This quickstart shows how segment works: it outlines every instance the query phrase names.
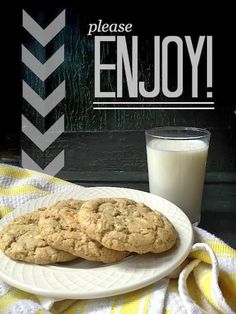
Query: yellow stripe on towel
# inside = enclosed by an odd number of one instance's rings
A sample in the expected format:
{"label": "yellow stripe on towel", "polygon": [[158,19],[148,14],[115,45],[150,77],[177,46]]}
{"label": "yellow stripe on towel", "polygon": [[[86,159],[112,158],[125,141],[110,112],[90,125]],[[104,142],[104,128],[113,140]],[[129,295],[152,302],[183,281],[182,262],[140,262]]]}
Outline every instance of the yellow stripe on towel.
{"label": "yellow stripe on towel", "polygon": [[35,194],[48,194],[49,192],[38,188],[32,185],[24,185],[22,186],[15,187],[9,188],[0,188],[0,195],[7,196],[17,195],[30,193]]}
{"label": "yellow stripe on towel", "polygon": [[49,311],[42,309],[40,309],[36,311],[35,314],[48,314],[51,312],[47,312]]}
{"label": "yellow stripe on towel", "polygon": [[78,301],[69,306],[69,308],[68,308],[61,313],[65,314],[85,314],[85,308],[89,301],[87,300],[81,300],[79,301]]}
{"label": "yellow stripe on towel", "polygon": [[199,307],[202,307],[201,296],[201,292],[196,284],[195,280],[193,276],[193,274],[190,274],[187,280],[187,285],[190,297],[192,298]]}
{"label": "yellow stripe on towel", "polygon": [[123,296],[121,295],[116,296],[114,298],[114,302],[112,306],[111,312],[108,314],[116,314],[117,312],[117,308],[122,305],[123,301]]}
{"label": "yellow stripe on towel", "polygon": [[207,264],[200,263],[194,270],[194,276],[197,284],[200,290],[205,297],[212,306],[216,309],[222,313],[221,310],[216,302],[215,297],[213,294],[212,283],[212,269],[210,265],[205,265]]}
{"label": "yellow stripe on towel", "polygon": [[230,275],[224,272],[220,271],[219,278],[219,285],[224,297],[234,311],[236,312],[236,300],[235,296],[236,286],[236,281],[230,273]]}
{"label": "yellow stripe on towel", "polygon": [[13,288],[10,290],[2,296],[0,298],[0,309],[2,309],[2,310],[11,306],[12,305],[13,305],[20,300],[25,299],[31,300],[37,303],[37,301],[36,297],[26,292],[21,291]]}
{"label": "yellow stripe on towel", "polygon": [[[76,303],[78,303],[82,301],[77,302],[76,300],[72,300],[68,299],[69,300],[63,300],[55,302],[51,308],[50,312],[51,311],[53,313],[65,313],[66,310],[70,308],[70,306]],[[41,301],[40,303],[42,304]]]}
{"label": "yellow stripe on towel", "polygon": [[124,303],[121,308],[120,314],[136,314],[139,312],[139,308],[141,303],[141,299],[144,293],[144,289],[142,289],[126,294],[124,297]]}
{"label": "yellow stripe on towel", "polygon": [[[207,241],[206,239],[206,243],[210,245],[210,246],[218,258],[229,258],[236,259],[236,250],[228,246],[221,241],[219,240],[212,240],[208,239]],[[206,251],[198,250],[197,251],[191,252],[189,255],[190,258],[198,259],[206,263],[211,264],[211,259],[209,255]]]}
{"label": "yellow stripe on towel", "polygon": [[236,250],[226,245],[221,241],[217,240],[212,240],[210,239],[205,242],[208,244],[209,244],[219,259],[220,258],[236,258]]}
{"label": "yellow stripe on towel", "polygon": [[4,206],[0,206],[0,218],[4,217],[4,216],[13,210],[13,207]]}
{"label": "yellow stripe on towel", "polygon": [[35,174],[32,174],[31,171],[29,171],[25,169],[19,169],[21,168],[16,169],[11,167],[3,166],[5,167],[0,167],[0,176],[13,177],[18,179],[22,179],[30,177],[35,176]]}
{"label": "yellow stripe on towel", "polygon": [[154,288],[152,285],[146,292],[145,300],[144,301],[143,314],[148,314],[149,305],[151,298],[152,293],[154,289]]}
{"label": "yellow stripe on towel", "polygon": [[38,178],[43,179],[51,183],[57,184],[59,185],[67,183],[68,184],[72,184],[69,182],[67,182],[61,179],[56,177],[52,177],[46,174],[22,168],[15,169],[11,167],[3,166],[5,167],[0,167],[0,176],[10,177],[21,180],[19,179],[34,178]]}
{"label": "yellow stripe on towel", "polygon": [[191,252],[188,257],[193,259],[197,259],[206,263],[211,264],[211,259],[209,255],[206,251],[200,250],[196,250],[198,251]]}

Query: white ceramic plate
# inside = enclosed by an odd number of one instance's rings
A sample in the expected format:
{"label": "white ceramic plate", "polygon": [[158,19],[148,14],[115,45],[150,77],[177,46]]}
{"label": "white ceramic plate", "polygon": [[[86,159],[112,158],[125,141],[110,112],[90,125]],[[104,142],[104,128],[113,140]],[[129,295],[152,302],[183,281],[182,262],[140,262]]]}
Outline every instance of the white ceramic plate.
{"label": "white ceramic plate", "polygon": [[39,295],[61,299],[88,299],[105,297],[120,294],[138,289],[148,285],[170,274],[187,256],[191,248],[193,239],[193,233],[191,224],[187,217],[178,207],[166,200],[146,192],[131,189],[108,187],[97,187],[93,188],[87,188],[64,192],[55,194],[29,201],[0,220],[0,229],[14,218],[23,214],[54,203],[58,200],[70,198],[83,199],[89,199],[101,197],[124,197],[139,201],[144,203],[153,209],[156,209],[165,214],[174,225],[178,233],[177,245],[168,252],[159,254],[132,255],[117,263],[108,265],[87,261],[80,259],[67,263],[48,266],[42,266],[13,261],[0,251],[0,278],[7,283],[22,290]]}

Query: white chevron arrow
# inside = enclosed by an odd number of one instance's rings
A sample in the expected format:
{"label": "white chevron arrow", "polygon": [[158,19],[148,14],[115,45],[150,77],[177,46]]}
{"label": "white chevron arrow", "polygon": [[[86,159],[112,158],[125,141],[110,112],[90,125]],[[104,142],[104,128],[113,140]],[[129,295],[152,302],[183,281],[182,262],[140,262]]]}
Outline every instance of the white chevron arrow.
{"label": "white chevron arrow", "polygon": [[23,27],[41,44],[44,48],[65,26],[65,10],[64,10],[44,29],[25,11],[23,10]]}
{"label": "white chevron arrow", "polygon": [[42,99],[23,79],[23,98],[38,112],[44,117],[55,107],[56,107],[59,102],[65,97],[65,81],[62,82],[46,99]]}
{"label": "white chevron arrow", "polygon": [[49,175],[54,176],[64,167],[64,150],[62,151],[43,169],[37,164],[35,162],[22,148],[21,154],[22,152],[22,167],[25,168],[37,171],[42,172]]}
{"label": "white chevron arrow", "polygon": [[64,44],[43,64],[23,45],[22,46],[22,62],[33,72],[43,81],[49,77],[60,65],[64,60]]}
{"label": "white chevron arrow", "polygon": [[35,144],[43,151],[44,151],[62,134],[64,130],[64,114],[43,134],[23,115],[22,116],[22,132]]}

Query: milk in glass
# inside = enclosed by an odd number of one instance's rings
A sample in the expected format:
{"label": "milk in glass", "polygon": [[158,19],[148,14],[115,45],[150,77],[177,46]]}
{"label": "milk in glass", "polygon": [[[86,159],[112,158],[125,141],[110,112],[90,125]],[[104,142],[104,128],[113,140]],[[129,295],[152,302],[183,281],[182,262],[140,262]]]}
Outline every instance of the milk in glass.
{"label": "milk in glass", "polygon": [[205,172],[208,150],[208,144],[200,139],[190,140],[192,139],[152,139],[147,144],[147,156],[150,192],[160,196],[174,203],[187,214],[192,223],[199,222],[200,216],[202,193],[204,182]]}

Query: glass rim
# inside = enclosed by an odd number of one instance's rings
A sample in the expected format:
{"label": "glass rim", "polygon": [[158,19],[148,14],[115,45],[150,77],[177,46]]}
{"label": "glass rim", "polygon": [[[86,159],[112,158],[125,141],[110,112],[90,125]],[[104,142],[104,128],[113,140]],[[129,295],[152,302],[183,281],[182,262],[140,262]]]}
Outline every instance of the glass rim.
{"label": "glass rim", "polygon": [[[145,130],[146,137],[147,136],[149,136],[154,138],[170,140],[194,140],[198,139],[209,138],[211,134],[211,132],[206,129],[194,127],[174,126],[161,126],[163,127],[158,127],[152,128]],[[177,132],[176,135],[170,135],[166,134],[166,135],[161,134],[161,132],[166,132],[172,132],[176,131],[179,132],[183,132],[182,137],[180,134],[179,137]],[[196,135],[189,134],[184,135],[184,132],[196,132]],[[160,132],[160,134],[154,134],[157,133]]]}

